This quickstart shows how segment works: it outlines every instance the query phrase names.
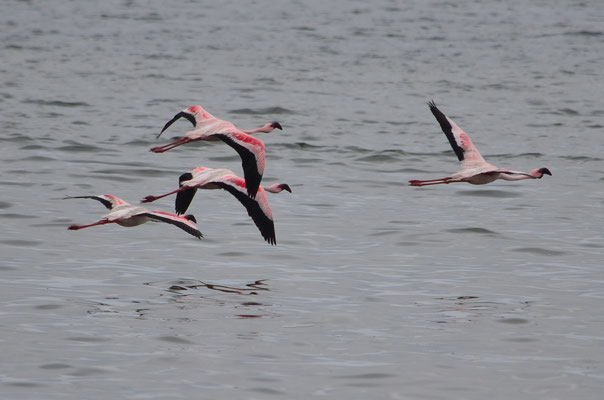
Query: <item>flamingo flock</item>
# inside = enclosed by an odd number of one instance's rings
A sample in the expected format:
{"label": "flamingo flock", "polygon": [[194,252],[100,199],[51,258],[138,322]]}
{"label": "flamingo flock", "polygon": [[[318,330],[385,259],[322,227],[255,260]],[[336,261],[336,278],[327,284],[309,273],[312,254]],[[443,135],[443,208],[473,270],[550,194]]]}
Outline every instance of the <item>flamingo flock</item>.
{"label": "flamingo flock", "polygon": [[67,229],[75,230],[112,223],[127,227],[137,226],[149,221],[169,222],[201,240],[202,235],[196,224],[194,215],[184,215],[198,189],[223,189],[230,193],[244,206],[263,237],[269,244],[276,245],[276,239],[273,216],[265,192],[278,193],[284,190],[292,192],[289,185],[282,183],[263,188],[260,186],[265,166],[265,144],[251,135],[255,133],[269,133],[275,129],[283,130],[280,122],[267,123],[260,128],[249,130],[241,130],[229,121],[218,119],[198,105],[187,108],[177,114],[165,124],[157,138],[176,121],[181,118],[185,118],[192,123],[194,129],[186,132],[182,138],[163,146],[154,147],[149,150],[155,153],[162,153],[190,142],[202,140],[207,141],[216,141],[221,140],[234,149],[241,156],[244,178],[240,178],[228,169],[197,167],[190,173],[180,175],[178,189],[160,196],[146,196],[141,202],[146,203],[177,193],[175,204],[176,215],[159,211],[152,211],[140,206],[134,206],[113,195],[72,196],[65,199],[86,198],[98,200],[111,211],[96,222],[86,225],[71,225]]}
{"label": "flamingo flock", "polygon": [[[180,176],[178,188],[161,195],[148,195],[141,200],[142,203],[149,203],[176,193],[175,206],[176,214],[147,209],[141,206],[134,206],[113,195],[95,195],[66,197],[66,199],[83,198],[98,200],[111,211],[102,217],[99,221],[85,225],[71,225],[67,229],[74,230],[113,223],[127,227],[138,226],[149,221],[164,222],[175,226],[199,239],[203,237],[197,226],[195,217],[191,214],[185,215],[198,189],[223,189],[236,198],[243,206],[267,243],[276,245],[276,239],[273,215],[265,193],[293,192],[288,184],[279,183],[263,188],[261,183],[265,167],[265,144],[251,135],[258,133],[269,133],[276,129],[283,130],[279,122],[271,122],[253,130],[242,130],[229,121],[219,119],[210,114],[199,105],[195,105],[182,110],[166,123],[157,138],[181,117],[193,124],[193,129],[186,132],[182,138],[165,145],[151,148],[151,152],[162,153],[193,141],[223,141],[240,155],[244,178],[239,177],[230,169],[198,167]],[[485,161],[466,133],[437,108],[436,104],[432,101],[428,103],[430,110],[440,125],[453,150],[461,164],[461,170],[447,177],[427,180],[409,180],[409,186],[425,186],[465,182],[476,185],[487,184],[499,179],[510,181],[530,179],[540,179],[545,175],[552,175],[549,169],[543,167],[526,172],[497,167]]]}

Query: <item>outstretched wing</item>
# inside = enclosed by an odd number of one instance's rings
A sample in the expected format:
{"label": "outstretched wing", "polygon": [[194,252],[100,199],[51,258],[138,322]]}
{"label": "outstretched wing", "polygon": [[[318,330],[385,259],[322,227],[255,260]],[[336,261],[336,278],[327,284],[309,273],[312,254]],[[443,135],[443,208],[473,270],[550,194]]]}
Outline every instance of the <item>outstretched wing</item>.
{"label": "outstretched wing", "polygon": [[163,132],[167,129],[175,122],[179,119],[181,118],[185,118],[188,120],[195,126],[195,116],[186,110],[184,110],[175,115],[171,120],[166,123],[161,131],[158,135],[157,138],[159,138]]}
{"label": "outstretched wing", "polygon": [[184,118],[191,122],[193,126],[197,129],[204,123],[211,122],[209,121],[217,119],[212,115],[206,111],[199,105],[195,105],[183,110],[174,116],[171,120],[166,123],[157,138],[159,138],[163,132],[171,126],[175,122],[180,118]]}
{"label": "outstretched wing", "polygon": [[264,169],[265,159],[265,147],[262,141],[242,132],[231,132],[227,133],[219,133],[212,135],[220,139],[237,151],[242,160],[242,166],[248,195],[253,198],[256,196],[261,182]]}
{"label": "outstretched wing", "polygon": [[232,194],[245,208],[259,230],[264,239],[270,244],[275,245],[276,241],[274,223],[271,211],[265,192],[261,187],[258,191],[256,198],[252,198],[247,195],[245,181],[241,178],[234,176],[230,176],[213,183]]}
{"label": "outstretched wing", "polygon": [[130,204],[121,199],[116,196],[105,194],[107,195],[102,195],[80,196],[66,196],[64,199],[84,198],[97,200],[103,204],[107,209],[112,209],[120,205],[128,205]]}
{"label": "outstretched wing", "polygon": [[458,160],[462,162],[462,168],[473,168],[481,166],[487,163],[473,144],[467,134],[450,119],[438,109],[433,101],[428,103],[431,111],[439,123],[450,144],[458,158]]}
{"label": "outstretched wing", "polygon": [[164,222],[171,224],[176,226],[199,239],[204,236],[203,235],[193,221],[190,220],[185,217],[179,216],[172,214],[159,211],[149,211],[139,214],[147,217],[153,220]]}

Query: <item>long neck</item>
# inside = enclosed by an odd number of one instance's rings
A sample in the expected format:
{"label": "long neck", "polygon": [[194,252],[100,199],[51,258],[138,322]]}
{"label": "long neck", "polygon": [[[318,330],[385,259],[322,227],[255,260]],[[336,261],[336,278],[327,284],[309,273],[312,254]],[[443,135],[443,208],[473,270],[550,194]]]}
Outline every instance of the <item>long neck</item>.
{"label": "long neck", "polygon": [[264,133],[270,133],[274,129],[270,123],[263,125],[262,127],[250,130],[242,130],[247,134],[252,134],[261,132]]}
{"label": "long neck", "polygon": [[512,175],[503,173],[499,175],[501,179],[509,181],[516,181],[528,179],[535,179],[539,178],[537,176],[533,176],[530,174],[514,174]]}

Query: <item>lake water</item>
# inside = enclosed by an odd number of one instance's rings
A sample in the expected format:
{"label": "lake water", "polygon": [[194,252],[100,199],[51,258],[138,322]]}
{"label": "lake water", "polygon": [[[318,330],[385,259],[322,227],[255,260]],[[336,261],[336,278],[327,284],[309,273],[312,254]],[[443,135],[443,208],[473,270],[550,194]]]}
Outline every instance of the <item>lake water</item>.
{"label": "lake water", "polygon": [[[604,386],[604,189],[603,126],[604,4],[598,1],[405,1],[185,2],[135,1],[62,2],[5,1],[1,6],[0,145],[1,160],[0,237],[0,390],[3,399],[583,399],[599,398]],[[112,225],[68,232],[67,225],[96,222],[107,210],[94,200],[61,200],[66,195],[114,194],[135,204],[144,196],[174,189],[179,175],[197,166],[230,168],[241,174],[240,157],[222,143],[193,143],[160,155],[148,152],[191,129],[186,121],[176,123],[156,142],[161,127],[177,112],[196,103],[247,130],[277,119],[285,129],[260,136],[268,149],[264,183],[287,182],[294,192],[269,196],[276,224],[278,246],[267,246],[239,203],[224,191],[199,192],[190,208],[205,236],[201,242],[170,225],[152,224],[127,229]],[[432,99],[467,132],[490,163],[524,171],[547,166],[554,176],[534,181],[496,182],[487,186],[449,185],[421,188],[407,186],[407,180],[438,178],[457,171],[459,164],[426,103]],[[171,211],[173,197],[153,203],[154,208]]]}

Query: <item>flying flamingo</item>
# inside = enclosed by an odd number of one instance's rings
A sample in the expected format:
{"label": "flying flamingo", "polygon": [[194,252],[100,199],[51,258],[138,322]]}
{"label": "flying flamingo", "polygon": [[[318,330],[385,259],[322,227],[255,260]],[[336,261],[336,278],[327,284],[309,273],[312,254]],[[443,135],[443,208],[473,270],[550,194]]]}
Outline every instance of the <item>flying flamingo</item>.
{"label": "flying flamingo", "polygon": [[514,181],[526,179],[538,179],[542,178],[544,174],[552,175],[548,168],[543,168],[535,169],[528,173],[525,172],[499,168],[486,162],[472,143],[466,133],[462,130],[450,119],[441,112],[433,101],[428,103],[431,111],[436,118],[450,143],[461,164],[461,170],[453,175],[444,178],[428,180],[409,180],[409,186],[422,186],[453,183],[460,182],[466,182],[477,185],[487,184],[499,179],[510,181]]}
{"label": "flying flamingo", "polygon": [[151,148],[150,152],[161,153],[192,141],[205,140],[210,141],[221,140],[237,151],[241,158],[243,170],[249,196],[255,197],[262,178],[265,164],[265,147],[263,142],[250,135],[260,132],[269,133],[276,128],[282,130],[282,125],[278,122],[268,123],[259,128],[251,130],[241,130],[229,121],[218,119],[206,111],[199,105],[195,105],[188,108],[175,115],[171,120],[166,123],[157,138],[176,121],[182,117],[190,121],[194,126],[194,130],[187,131],[182,138],[163,146]]}
{"label": "flying flamingo", "polygon": [[163,195],[156,196],[148,195],[141,202],[146,203],[177,193],[175,207],[177,214],[182,214],[186,211],[198,189],[224,189],[231,194],[244,206],[265,240],[270,244],[275,245],[276,241],[273,216],[265,192],[278,193],[285,190],[291,193],[291,188],[286,184],[275,184],[269,187],[259,187],[256,198],[250,198],[246,193],[246,184],[245,180],[237,176],[231,171],[227,169],[215,169],[199,167],[188,173],[182,174],[179,179],[179,188]]}
{"label": "flying flamingo", "polygon": [[126,227],[131,227],[140,225],[150,221],[156,221],[165,222],[176,226],[201,240],[202,234],[195,224],[197,219],[192,215],[180,216],[159,211],[151,211],[139,206],[134,206],[115,196],[106,194],[104,195],[82,196],[71,196],[65,197],[65,199],[84,198],[93,199],[99,201],[107,208],[112,211],[104,216],[97,222],[86,225],[79,225],[73,224],[68,227],[69,230],[77,230],[93,226],[114,223]]}

